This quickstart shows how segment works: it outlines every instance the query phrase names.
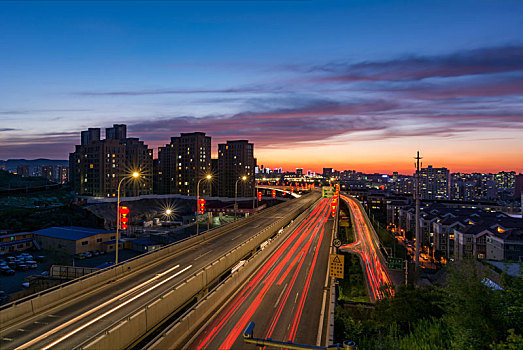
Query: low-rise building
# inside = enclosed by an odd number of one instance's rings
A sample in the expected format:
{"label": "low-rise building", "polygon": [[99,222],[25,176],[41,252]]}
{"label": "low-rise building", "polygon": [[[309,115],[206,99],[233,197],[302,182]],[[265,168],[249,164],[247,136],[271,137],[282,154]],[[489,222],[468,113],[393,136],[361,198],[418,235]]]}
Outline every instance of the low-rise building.
{"label": "low-rise building", "polygon": [[0,235],[0,256],[13,253],[25,251],[33,248],[34,244],[34,238],[32,233],[26,232],[19,233],[4,235]]}
{"label": "low-rise building", "polygon": [[112,249],[102,243],[115,240],[116,236],[115,232],[102,229],[97,229],[81,227],[52,227],[32,232],[35,238],[41,248],[56,251],[63,251],[68,254],[73,255],[95,250],[104,250],[109,251],[114,250],[114,243]]}

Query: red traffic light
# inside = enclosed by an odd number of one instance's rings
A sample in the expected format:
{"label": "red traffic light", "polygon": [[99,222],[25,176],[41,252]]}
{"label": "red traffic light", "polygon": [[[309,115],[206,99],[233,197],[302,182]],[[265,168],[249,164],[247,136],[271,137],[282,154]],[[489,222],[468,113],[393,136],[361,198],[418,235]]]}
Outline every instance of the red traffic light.
{"label": "red traffic light", "polygon": [[127,224],[129,219],[127,217],[123,217],[119,220],[124,224]]}
{"label": "red traffic light", "polygon": [[127,229],[128,227],[128,225],[126,224],[122,224],[121,227],[123,230]]}
{"label": "red traffic light", "polygon": [[261,201],[262,196],[262,192],[258,192],[257,194],[258,198],[258,201]]}

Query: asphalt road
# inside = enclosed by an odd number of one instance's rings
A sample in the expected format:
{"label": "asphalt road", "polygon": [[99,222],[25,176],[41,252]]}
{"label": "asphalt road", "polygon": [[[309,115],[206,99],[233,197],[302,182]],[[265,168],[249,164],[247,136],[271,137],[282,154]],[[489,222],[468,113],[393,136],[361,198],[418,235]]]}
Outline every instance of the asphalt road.
{"label": "asphalt road", "polygon": [[355,242],[347,245],[341,246],[340,251],[358,254],[361,258],[364,266],[363,270],[365,275],[370,298],[374,302],[387,296],[394,295],[394,291],[390,277],[385,267],[386,263],[379,249],[379,240],[375,231],[367,224],[361,205],[355,199],[342,195],[341,198],[346,201],[353,215],[356,235]]}
{"label": "asphalt road", "polygon": [[332,237],[332,218],[330,218],[330,199],[322,199],[303,222],[294,230],[263,266],[251,278],[244,286],[201,332],[192,343],[186,346],[191,349],[258,349],[255,345],[243,343],[243,332],[250,321],[255,322],[254,337],[259,338],[270,338],[281,341],[291,341],[296,343],[313,345],[317,344],[319,329],[323,327],[320,315],[323,308],[323,294],[329,259],[329,249]]}
{"label": "asphalt road", "polygon": [[152,301],[167,290],[172,288],[202,268],[223,255],[275,221],[291,212],[302,204],[301,199],[288,202],[278,210],[259,213],[257,219],[218,238],[210,240],[179,255],[170,257],[132,273],[118,280],[110,281],[105,285],[70,301],[66,301],[57,307],[4,329],[0,329],[0,349],[73,349],[88,340],[111,325]]}

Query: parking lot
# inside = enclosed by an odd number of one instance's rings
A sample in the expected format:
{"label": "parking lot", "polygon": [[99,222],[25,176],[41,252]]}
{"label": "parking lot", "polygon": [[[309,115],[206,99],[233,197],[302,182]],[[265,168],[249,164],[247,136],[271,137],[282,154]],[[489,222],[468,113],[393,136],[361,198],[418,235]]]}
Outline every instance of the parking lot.
{"label": "parking lot", "polygon": [[[16,293],[24,289],[23,284],[27,276],[38,275],[44,273],[49,273],[51,266],[57,264],[52,252],[40,251],[42,252],[29,252],[34,258],[39,255],[46,256],[42,262],[37,262],[36,267],[23,271],[15,269],[14,275],[5,275],[0,272],[0,291],[4,291],[7,295]],[[94,268],[104,264],[110,264],[114,263],[115,253],[113,252],[102,255],[94,256],[90,258],[80,259],[70,257],[70,263],[66,264],[81,267],[89,267]],[[139,255],[141,253],[131,250],[123,250],[119,252],[119,261],[124,261]],[[0,260],[6,261],[7,256],[3,256]],[[11,255],[12,256],[17,257],[19,254]]]}

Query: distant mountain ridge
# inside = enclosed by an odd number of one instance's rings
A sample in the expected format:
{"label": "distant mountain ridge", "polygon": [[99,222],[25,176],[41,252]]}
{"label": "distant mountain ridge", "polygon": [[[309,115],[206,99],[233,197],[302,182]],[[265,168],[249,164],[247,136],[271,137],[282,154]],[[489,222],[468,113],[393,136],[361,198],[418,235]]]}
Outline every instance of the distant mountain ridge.
{"label": "distant mountain ridge", "polygon": [[69,160],[55,160],[39,158],[39,159],[28,160],[24,159],[9,159],[5,161],[0,159],[0,168],[4,166],[7,171],[16,171],[19,165],[27,165],[31,168],[40,167],[47,165],[58,166],[58,165],[63,166],[69,166]]}

